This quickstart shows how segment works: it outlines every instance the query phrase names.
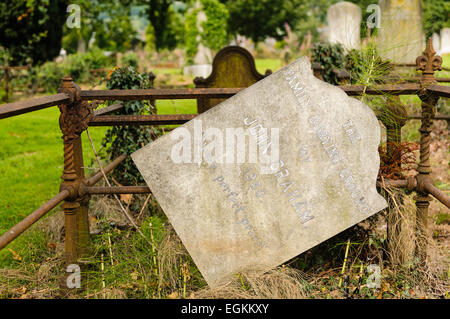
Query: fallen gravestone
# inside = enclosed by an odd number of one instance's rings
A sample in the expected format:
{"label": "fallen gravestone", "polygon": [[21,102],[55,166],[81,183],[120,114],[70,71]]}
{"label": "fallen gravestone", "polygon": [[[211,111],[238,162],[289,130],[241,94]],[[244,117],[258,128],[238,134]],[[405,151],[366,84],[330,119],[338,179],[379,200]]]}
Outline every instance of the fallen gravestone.
{"label": "fallen gravestone", "polygon": [[376,117],[370,108],[356,99],[348,97],[343,91],[314,77],[308,58],[302,58],[246,89],[132,154],[133,160],[188,251],[209,285],[216,286],[233,278],[233,274],[243,271],[263,272],[279,265],[385,208],[387,203],[376,191],[376,179],[379,168],[378,146],[380,141],[380,127]]}

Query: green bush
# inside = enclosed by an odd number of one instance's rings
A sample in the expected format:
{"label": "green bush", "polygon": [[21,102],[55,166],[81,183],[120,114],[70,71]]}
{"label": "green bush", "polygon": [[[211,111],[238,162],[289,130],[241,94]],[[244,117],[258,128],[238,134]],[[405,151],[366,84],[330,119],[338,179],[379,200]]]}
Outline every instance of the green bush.
{"label": "green bush", "polygon": [[323,79],[327,82],[335,85],[339,84],[335,74],[332,70],[339,69],[344,69],[344,47],[340,44],[332,44],[328,42],[319,42],[314,44],[312,48],[312,60],[320,64],[323,68]]}
{"label": "green bush", "polygon": [[88,73],[88,65],[85,58],[84,54],[80,53],[68,55],[66,59],[63,63],[63,69],[65,75],[70,75],[74,82],[79,82],[83,81]]}
{"label": "green bush", "polygon": [[133,52],[127,52],[126,55],[125,53],[121,59],[121,62],[124,68],[125,67],[130,67],[137,68],[138,66],[138,56]]}
{"label": "green bush", "polygon": [[[145,126],[120,126],[108,129],[102,142],[102,146],[104,150],[102,157],[110,161],[123,154],[129,155],[142,147],[161,134],[156,128]],[[118,68],[112,73],[107,83],[107,89],[149,89],[151,84],[149,74],[140,74],[132,67]],[[110,174],[120,183],[126,185],[132,185],[142,183],[143,179],[129,156]],[[118,115],[156,114],[156,109],[147,101],[130,101],[125,103],[125,107],[115,113]]]}
{"label": "green bush", "polygon": [[38,68],[37,73],[37,80],[38,86],[43,88],[47,92],[52,93],[56,92],[59,87],[61,83],[62,78],[64,77],[64,73],[61,67],[57,63],[53,62],[47,62]]}

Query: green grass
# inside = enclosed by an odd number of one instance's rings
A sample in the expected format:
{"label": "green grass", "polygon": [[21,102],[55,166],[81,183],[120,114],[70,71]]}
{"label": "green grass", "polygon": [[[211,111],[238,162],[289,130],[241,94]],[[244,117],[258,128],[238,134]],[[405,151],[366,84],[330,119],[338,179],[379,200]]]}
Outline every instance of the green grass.
{"label": "green grass", "polygon": [[[2,119],[0,125],[0,234],[2,234],[59,192],[60,178],[63,168],[63,146],[58,121],[60,112],[57,107],[50,108],[6,119]],[[85,165],[90,167],[93,157],[90,144],[86,136],[83,136],[83,142]],[[90,132],[98,149],[105,128],[91,128]],[[19,249],[25,244],[25,237],[20,237],[7,247],[14,250]],[[0,253],[0,266],[7,256],[11,256],[10,252],[3,249]]]}

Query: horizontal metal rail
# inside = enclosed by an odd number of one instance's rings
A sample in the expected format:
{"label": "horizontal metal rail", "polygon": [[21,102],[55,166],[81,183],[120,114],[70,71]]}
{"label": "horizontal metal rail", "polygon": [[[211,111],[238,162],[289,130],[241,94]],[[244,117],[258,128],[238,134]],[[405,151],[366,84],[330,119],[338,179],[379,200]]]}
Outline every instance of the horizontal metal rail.
{"label": "horizontal metal rail", "polygon": [[440,190],[433,185],[432,182],[426,182],[424,186],[427,192],[432,195],[442,203],[448,208],[450,208],[450,197]]}
{"label": "horizontal metal rail", "polygon": [[[103,168],[103,173],[107,174],[117,167],[122,161],[126,159],[126,154],[122,154],[122,155],[118,157],[113,161]],[[90,186],[94,185],[103,178],[103,174],[100,170],[85,180],[85,185]]]}
{"label": "horizontal metal rail", "polygon": [[94,111],[94,116],[98,116],[107,115],[113,113],[122,109],[125,105],[121,103],[116,103],[111,105]]}
{"label": "horizontal metal rail", "polygon": [[151,193],[149,187],[145,186],[120,186],[116,187],[87,187],[86,189],[87,193],[92,195],[95,194],[142,194]]}
{"label": "horizontal metal rail", "polygon": [[0,237],[0,250],[2,249],[12,241],[20,235],[37,221],[41,218],[60,203],[66,198],[68,197],[70,193],[69,190],[63,190],[57,195],[51,199],[39,208],[25,218],[21,221]]}
{"label": "horizontal metal rail", "polygon": [[66,103],[70,101],[70,97],[64,93],[60,93],[58,94],[41,97],[28,100],[0,105],[0,119],[6,118],[42,109],[60,104]]}
{"label": "horizontal metal rail", "polygon": [[450,86],[446,86],[437,84],[433,84],[427,87],[427,91],[436,94],[441,97],[449,98],[450,96]]}
{"label": "horizontal metal rail", "polygon": [[81,91],[81,98],[84,100],[134,100],[167,99],[194,99],[203,97],[206,98],[227,98],[235,94],[244,89],[244,88],[190,88],[186,89],[149,89],[127,90],[85,90]]}
{"label": "horizontal metal rail", "polygon": [[133,125],[160,125],[181,124],[185,123],[195,118],[199,114],[169,114],[165,115],[114,115],[94,117],[88,124],[90,126],[110,126]]}
{"label": "horizontal metal rail", "polygon": [[401,84],[389,84],[369,86],[357,85],[348,85],[338,86],[350,96],[356,96],[364,94],[371,95],[381,95],[385,94],[396,95],[406,95],[417,94],[421,89],[420,83],[405,83]]}

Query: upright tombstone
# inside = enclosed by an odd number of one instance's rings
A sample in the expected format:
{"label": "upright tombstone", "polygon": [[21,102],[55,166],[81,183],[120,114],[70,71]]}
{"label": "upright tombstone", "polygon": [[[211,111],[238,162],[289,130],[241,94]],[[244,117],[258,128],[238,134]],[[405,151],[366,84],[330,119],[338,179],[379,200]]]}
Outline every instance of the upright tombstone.
{"label": "upright tombstone", "polygon": [[328,40],[332,43],[340,43],[347,50],[360,48],[360,27],[362,16],[360,7],[352,3],[344,1],[335,4],[329,7],[327,14],[328,26]]}
{"label": "upright tombstone", "polygon": [[380,55],[385,59],[393,63],[402,64],[409,63],[415,63],[416,58],[421,55],[424,46],[424,35],[422,27],[422,0],[379,0],[380,12],[380,28],[378,34],[378,38],[377,42]]}
{"label": "upright tombstone", "polygon": [[440,54],[445,54],[450,53],[450,28],[443,28],[440,33],[441,46],[440,49]]}
{"label": "upright tombstone", "polygon": [[234,278],[234,274],[245,271],[264,272],[277,266],[385,208],[387,202],[376,192],[376,180],[379,168],[380,125],[373,111],[359,100],[349,97],[339,88],[319,80],[314,76],[308,59],[304,57],[272,74],[132,154],[133,160],[188,251],[209,285],[216,286]]}
{"label": "upright tombstone", "polygon": [[441,43],[439,34],[435,33],[433,33],[432,36],[432,41],[433,47],[438,55],[439,53],[440,55],[441,47]]}
{"label": "upright tombstone", "polygon": [[[271,71],[267,70],[264,76],[256,70],[254,58],[246,49],[239,46],[228,46],[219,51],[214,58],[211,74],[207,78],[201,77],[194,78],[194,82],[197,88],[245,88],[255,83],[271,73]],[[197,98],[197,107],[198,113],[203,113],[226,99],[217,99]]]}

